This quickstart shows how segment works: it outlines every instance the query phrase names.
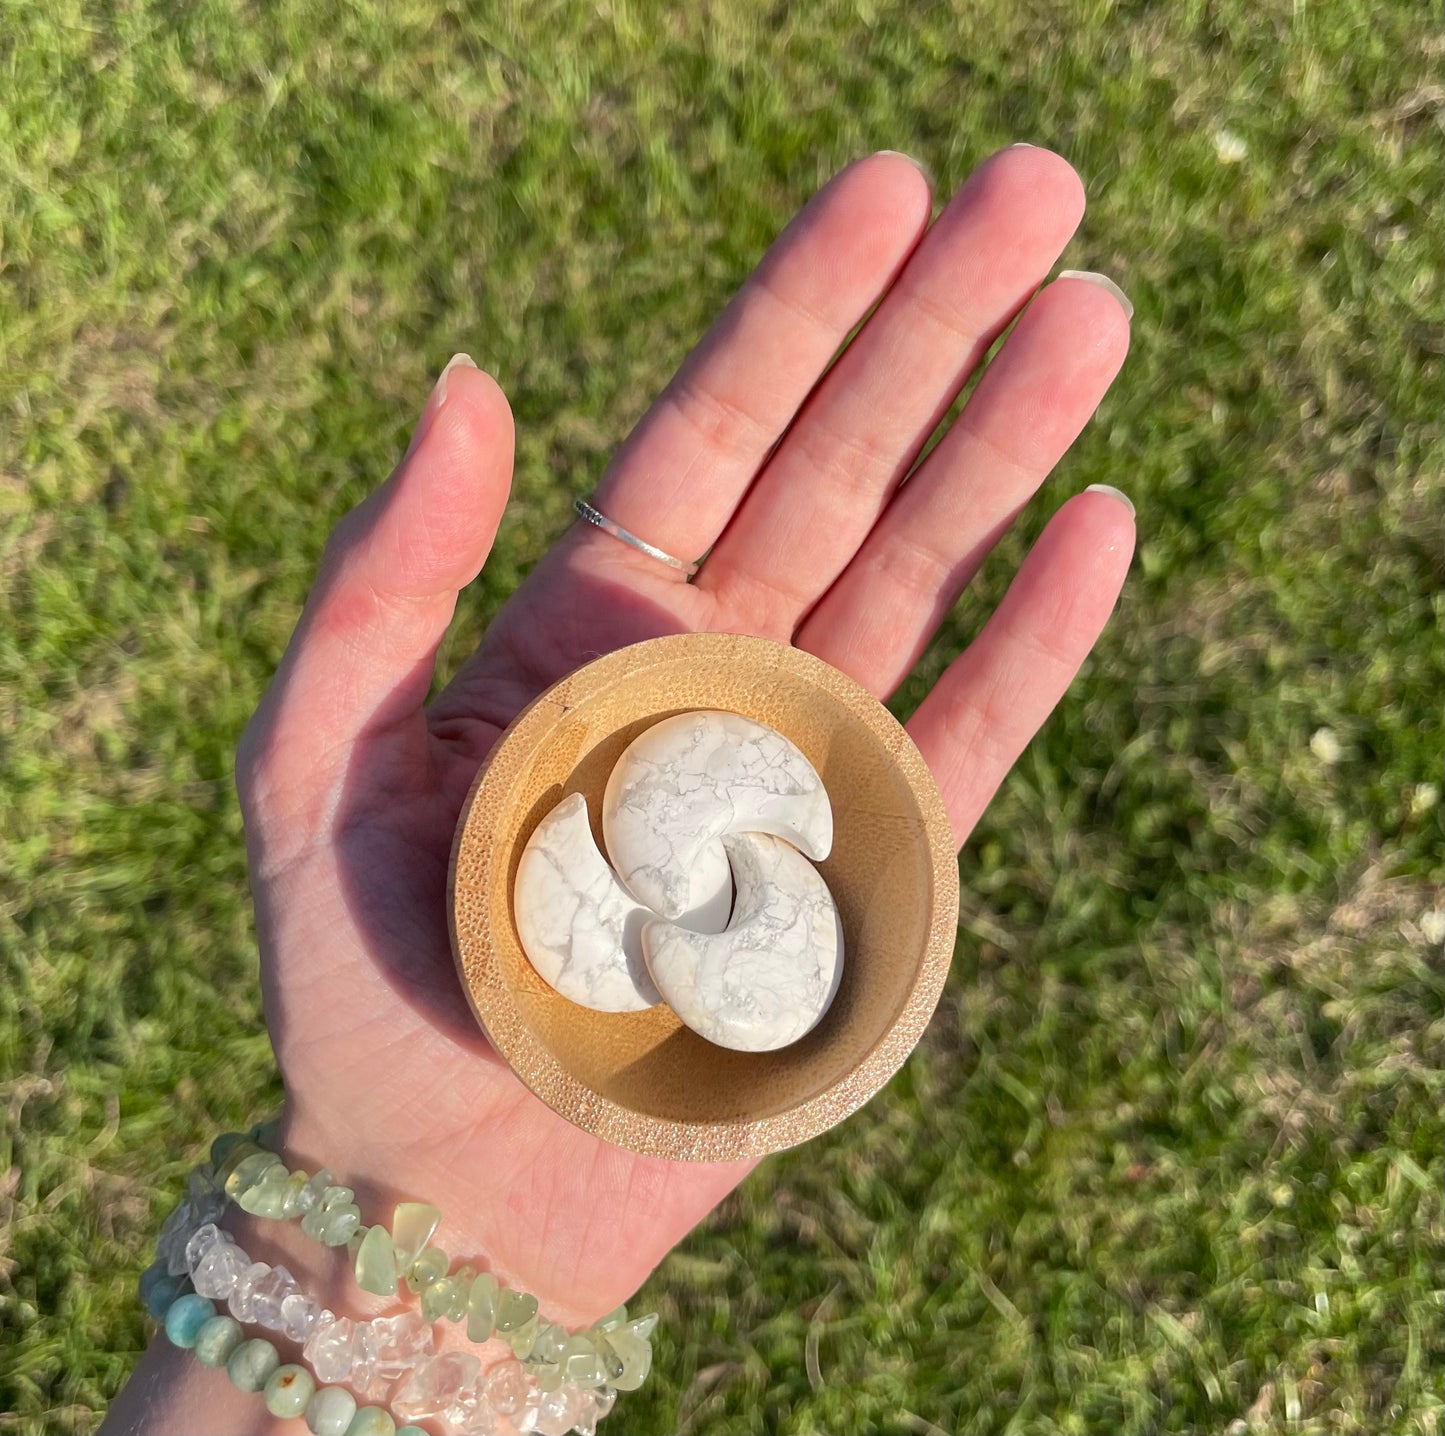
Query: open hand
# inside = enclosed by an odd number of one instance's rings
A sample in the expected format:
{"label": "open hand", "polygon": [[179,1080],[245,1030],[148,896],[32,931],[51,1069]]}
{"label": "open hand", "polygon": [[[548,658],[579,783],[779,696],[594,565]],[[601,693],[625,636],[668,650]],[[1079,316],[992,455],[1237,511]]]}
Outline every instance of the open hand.
{"label": "open hand", "polygon": [[[791,223],[618,453],[594,497],[607,516],[684,560],[711,551],[695,582],[583,523],[565,533],[507,604],[445,691],[427,706],[435,653],[461,590],[483,567],[510,491],[512,418],[498,385],[468,364],[453,364],[429,399],[410,449],[391,478],[335,529],[314,591],[274,683],[246,734],[237,763],[260,931],[267,1018],[289,1096],[282,1148],[292,1165],[326,1166],[357,1191],[365,1220],[385,1220],[396,1199],[429,1199],[445,1212],[438,1243],[538,1296],[549,1319],[582,1325],[629,1297],[665,1253],[745,1175],[751,1164],[676,1164],[615,1149],[553,1115],[501,1063],[473,1019],[452,964],[446,916],[446,873],[455,823],[479,763],[513,715],[546,686],[597,654],[659,634],[710,629],[758,634],[805,647],[884,698],[904,680],[951,604],[1093,412],[1128,349],[1128,313],[1105,286],[1065,277],[1037,291],[1083,215],[1083,187],[1066,162],[1041,148],[1015,147],[987,159],[931,226],[929,183],[908,159],[883,152],[856,163],[829,183]],[[1114,606],[1134,546],[1131,511],[1107,493],[1085,492],[1059,508],[980,635],[948,669],[907,726],[938,781],[960,845],[1015,759],[1064,692]],[[946,436],[908,479],[919,452],[996,337],[1029,306]]]}

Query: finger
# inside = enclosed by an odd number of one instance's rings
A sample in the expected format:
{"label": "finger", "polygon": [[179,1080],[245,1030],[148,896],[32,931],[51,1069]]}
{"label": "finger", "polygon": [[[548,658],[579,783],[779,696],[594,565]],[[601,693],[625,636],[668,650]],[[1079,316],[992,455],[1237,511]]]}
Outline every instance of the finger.
{"label": "finger", "polygon": [[906,726],[939,783],[957,843],[962,844],[1008,771],[1062,696],[1105,625],[1122,587],[1134,546],[1133,510],[1117,493],[1091,489],[1070,499],[1056,514],[1021,567],[1005,597],[973,644],[949,667]]}
{"label": "finger", "polygon": [[511,412],[497,384],[462,355],[447,366],[430,397],[407,456],[385,484],[342,520],[328,542],[318,579],[271,687],[244,737],[238,757],[238,782],[248,812],[287,820],[297,841],[310,837],[334,813],[340,785],[360,741],[372,740],[366,759],[379,777],[389,762],[423,761],[427,735],[421,709],[430,683],[434,653],[453,613],[457,592],[479,573],[491,546],[510,485],[513,438]]}
{"label": "finger", "polygon": [[848,567],[804,622],[796,641],[881,696],[891,693],[912,670],[934,631],[994,545],[1088,421],[1124,361],[1129,342],[1128,315],[1112,290],[1076,277],[1055,282],[1038,295],[989,366],[956,423],[893,500]]}
{"label": "finger", "polygon": [[[928,183],[916,165],[905,157],[883,151],[854,164],[828,183],[787,227],[620,450],[593,499],[607,517],[671,554],[690,560],[708,549],[803,401],[853,329],[894,278],[927,224],[931,202]],[[616,540],[594,530],[588,543],[615,545]]]}
{"label": "finger", "polygon": [[1024,147],[1000,151],[977,170],[930,230],[883,303],[813,395],[710,556],[697,583],[758,631],[785,638],[849,562],[924,444],[988,349],[1048,272],[1077,226],[1085,205],[1082,184],[1067,162],[1046,150]]}

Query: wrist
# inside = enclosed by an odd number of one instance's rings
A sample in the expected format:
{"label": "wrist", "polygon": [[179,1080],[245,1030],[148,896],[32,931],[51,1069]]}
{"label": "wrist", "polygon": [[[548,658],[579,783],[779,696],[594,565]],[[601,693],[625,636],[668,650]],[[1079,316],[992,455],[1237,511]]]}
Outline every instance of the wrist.
{"label": "wrist", "polygon": [[123,1390],[112,1400],[98,1436],[140,1436],[144,1433],[185,1432],[190,1436],[280,1436],[297,1431],[296,1423],[273,1417],[255,1394],[236,1390],[225,1369],[206,1366],[195,1359],[193,1352],[175,1347],[161,1330],[155,1335]]}
{"label": "wrist", "polygon": [[[534,1260],[522,1269],[507,1259],[517,1249],[516,1230],[528,1222],[559,1231],[577,1214],[546,1209],[501,1184],[462,1178],[450,1162],[436,1160],[433,1153],[389,1150],[382,1154],[346,1140],[347,1134],[330,1134],[289,1106],[272,1146],[291,1171],[330,1171],[334,1181],[352,1189],[362,1229],[379,1223],[389,1228],[398,1204],[420,1202],[434,1206],[443,1214],[430,1243],[446,1253],[452,1269],[463,1267],[491,1274],[502,1287],[534,1296],[543,1317],[569,1329],[588,1328],[631,1298],[647,1272],[631,1279],[624,1262],[609,1263],[603,1271],[583,1275],[567,1262],[567,1281]],[[286,1227],[285,1248],[310,1270],[321,1265],[327,1289],[343,1304],[331,1309],[351,1315],[376,1315],[397,1303],[360,1290],[354,1279],[354,1266],[344,1245],[330,1253],[306,1237],[297,1224],[262,1221],[257,1225],[275,1241],[277,1228]],[[450,1337],[441,1342],[443,1331],[454,1333],[453,1323],[439,1322],[439,1344],[455,1344]]]}

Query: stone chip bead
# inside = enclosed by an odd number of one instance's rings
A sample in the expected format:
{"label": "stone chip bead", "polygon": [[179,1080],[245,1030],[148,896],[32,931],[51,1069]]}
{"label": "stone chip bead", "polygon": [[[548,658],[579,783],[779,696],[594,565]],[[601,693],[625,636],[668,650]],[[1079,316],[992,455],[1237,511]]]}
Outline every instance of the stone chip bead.
{"label": "stone chip bead", "polygon": [[227,1184],[241,1162],[250,1157],[263,1154],[263,1149],[257,1144],[247,1138],[243,1138],[228,1149],[222,1160],[214,1165],[213,1171],[214,1179],[229,1197],[230,1193]]}
{"label": "stone chip bead", "polygon": [[197,1333],[193,1348],[196,1358],[208,1367],[226,1366],[230,1357],[244,1339],[244,1333],[239,1323],[228,1315],[216,1315],[205,1321]]}
{"label": "stone chip bead", "polygon": [[301,1221],[301,1226],[304,1233],[328,1246],[344,1246],[360,1224],[360,1209],[354,1202],[352,1189],[342,1186],[329,1186],[325,1190],[319,1203],[306,1212]]}
{"label": "stone chip bead", "polygon": [[283,1219],[291,1219],[301,1215],[310,1207],[303,1205],[303,1196],[308,1189],[311,1179],[308,1173],[299,1169],[289,1173],[283,1193],[283,1209],[280,1214]]}
{"label": "stone chip bead", "polygon": [[421,1290],[421,1309],[424,1319],[431,1323],[441,1320],[459,1321],[466,1316],[469,1290],[474,1273],[472,1269],[463,1267],[453,1274],[441,1276]]}
{"label": "stone chip bead", "polygon": [[332,1175],[328,1170],[323,1168],[310,1178],[302,1188],[298,1200],[298,1211],[304,1215],[320,1205],[325,1192],[333,1183]]}
{"label": "stone chip bead", "polygon": [[181,1295],[167,1309],[164,1319],[164,1328],[167,1336],[174,1346],[186,1349],[193,1348],[202,1326],[217,1313],[211,1301],[192,1292]]}
{"label": "stone chip bead", "polygon": [[315,1391],[305,1409],[305,1417],[308,1427],[315,1436],[344,1436],[357,1410],[357,1402],[348,1390],[337,1386],[323,1386]]}
{"label": "stone chip bead", "polygon": [[219,1300],[228,1300],[238,1281],[251,1265],[249,1255],[232,1242],[216,1242],[206,1250],[192,1270],[192,1280],[199,1294]]}
{"label": "stone chip bead", "polygon": [[521,1328],[536,1315],[538,1308],[537,1298],[529,1294],[508,1289],[499,1291],[495,1306],[495,1325],[497,1332],[505,1335]]}
{"label": "stone chip bead", "polygon": [[164,1262],[156,1262],[146,1269],[139,1280],[139,1295],[149,1314],[158,1320],[163,1320],[167,1311],[175,1300],[190,1289],[191,1283],[186,1275],[172,1275]]}
{"label": "stone chip bead", "polygon": [[213,1141],[209,1151],[210,1162],[214,1170],[219,1171],[229,1155],[238,1145],[246,1142],[247,1138],[242,1134],[234,1132],[226,1132],[218,1135]]}
{"label": "stone chip bead", "polygon": [[563,1344],[560,1357],[566,1379],[584,1388],[600,1387],[606,1380],[606,1372],[596,1345],[593,1340],[583,1333],[577,1333],[567,1338]]}
{"label": "stone chip bead", "polygon": [[382,1226],[376,1225],[368,1229],[355,1254],[355,1276],[357,1283],[363,1290],[384,1296],[394,1296],[398,1280],[398,1272],[392,1236]]}
{"label": "stone chip bead", "polygon": [[252,1319],[271,1330],[282,1331],[285,1326],[282,1314],[285,1299],[298,1291],[298,1282],[284,1266],[276,1265],[254,1283],[252,1290]]}
{"label": "stone chip bead", "polygon": [[238,1205],[248,1213],[268,1219],[281,1219],[285,1214],[291,1177],[285,1166],[277,1159],[275,1163],[262,1171],[259,1179],[239,1192],[235,1199]]}
{"label": "stone chip bead", "polygon": [[543,1393],[539,1401],[535,1430],[542,1436],[566,1436],[581,1413],[583,1404],[581,1392],[575,1387],[561,1386],[550,1392]]}
{"label": "stone chip bead", "polygon": [[374,1318],[369,1324],[374,1346],[374,1358],[377,1375],[384,1382],[393,1383],[435,1352],[435,1340],[432,1328],[415,1311],[405,1310],[394,1316]]}
{"label": "stone chip bead", "polygon": [[323,1315],[329,1318],[332,1314],[325,1310],[312,1298],[298,1291],[285,1296],[282,1300],[280,1310],[282,1334],[293,1342],[304,1343]]}
{"label": "stone chip bead", "polygon": [[227,1300],[231,1314],[244,1323],[255,1319],[254,1299],[257,1284],[272,1271],[268,1263],[253,1261],[237,1275]]}
{"label": "stone chip bead", "polygon": [[274,1168],[285,1170],[280,1158],[275,1153],[258,1149],[240,1158],[224,1180],[224,1189],[227,1196],[239,1203],[243,1194],[261,1182],[267,1172]]}
{"label": "stone chip bead", "polygon": [[253,1141],[263,1148],[274,1150],[278,1143],[282,1124],[280,1115],[257,1122],[252,1126],[247,1135]]}
{"label": "stone chip bead", "polygon": [[514,1354],[520,1361],[529,1357],[537,1338],[545,1326],[540,1316],[535,1313],[526,1321],[505,1335],[511,1346]]}
{"label": "stone chip bead", "polygon": [[188,1193],[169,1214],[162,1226],[157,1242],[157,1260],[164,1263],[171,1275],[186,1276],[187,1266],[185,1252],[190,1238],[200,1226],[213,1222],[224,1210],[226,1198],[216,1189],[207,1168],[200,1168],[191,1173],[187,1183]]}
{"label": "stone chip bead", "polygon": [[622,1391],[636,1390],[643,1384],[650,1370],[652,1359],[651,1345],[625,1327],[607,1334],[605,1338],[604,1363],[609,1352],[615,1359],[608,1363],[607,1383],[615,1389]]}
{"label": "stone chip bead", "polygon": [[442,1215],[439,1209],[429,1204],[416,1202],[405,1202],[397,1205],[393,1212],[392,1237],[396,1265],[399,1273],[406,1273],[427,1246],[440,1223]]}
{"label": "stone chip bead", "polygon": [[479,1344],[489,1340],[493,1334],[495,1323],[495,1306],[499,1288],[496,1278],[489,1273],[481,1273],[473,1281],[468,1297],[467,1310],[467,1335],[469,1340]]}
{"label": "stone chip bead", "polygon": [[232,1352],[227,1362],[227,1371],[233,1385],[240,1390],[253,1393],[262,1391],[270,1378],[280,1364],[279,1356],[274,1345],[268,1340],[256,1338],[242,1341]]}
{"label": "stone chip bead", "polygon": [[351,1370],[354,1358],[356,1323],[349,1318],[335,1316],[328,1312],[315,1322],[303,1348],[303,1354],[322,1382],[334,1382],[346,1379]]}
{"label": "stone chip bead", "polygon": [[306,1368],[295,1364],[286,1364],[278,1367],[267,1380],[264,1388],[265,1404],[268,1412],[277,1417],[292,1418],[303,1415],[316,1389],[315,1379]]}
{"label": "stone chip bead", "polygon": [[415,1258],[406,1273],[405,1281],[408,1288],[414,1295],[444,1277],[450,1265],[449,1259],[443,1250],[433,1247],[428,1247]]}
{"label": "stone chip bead", "polygon": [[512,1417],[524,1409],[530,1395],[530,1387],[520,1363],[514,1360],[503,1360],[492,1367],[485,1376],[482,1389],[485,1398],[495,1410],[505,1416]]}
{"label": "stone chip bead", "polygon": [[615,1403],[616,1393],[610,1388],[605,1387],[585,1392],[585,1400],[573,1428],[578,1436],[596,1436],[597,1425],[611,1410]]}
{"label": "stone chip bead", "polygon": [[475,1386],[481,1374],[481,1362],[471,1352],[445,1351],[426,1360],[416,1367],[393,1395],[391,1405],[396,1414],[408,1421],[432,1419],[444,1415],[465,1389]]}

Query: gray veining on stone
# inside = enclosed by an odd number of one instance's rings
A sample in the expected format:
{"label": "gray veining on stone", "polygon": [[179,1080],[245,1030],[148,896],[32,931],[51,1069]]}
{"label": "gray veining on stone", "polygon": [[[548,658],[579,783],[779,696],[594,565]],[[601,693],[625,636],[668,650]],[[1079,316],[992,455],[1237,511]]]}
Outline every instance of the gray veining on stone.
{"label": "gray veining on stone", "polygon": [[[643,925],[656,915],[629,896],[593,840],[584,795],[574,792],[551,810],[534,829],[519,862],[514,891],[514,912],[522,948],[540,975],[562,995],[592,1009],[610,1012],[638,1011],[657,1004],[661,999],[648,974],[639,939]],[[716,933],[725,928],[732,906],[732,875],[720,842],[705,848],[691,874],[689,909],[683,920],[701,931]]]}
{"label": "gray veining on stone", "polygon": [[741,833],[723,837],[736,888],[733,918],[724,932],[706,936],[657,919],[646,923],[641,934],[649,971],[662,997],[689,1028],[716,1045],[747,1052],[773,1051],[797,1041],[818,1023],[835,996],[842,972],[843,936],[836,905],[820,874],[809,861],[784,841],[760,834]]}
{"label": "gray veining on stone", "polygon": [[831,806],[818,773],[798,748],[779,732],[740,715],[715,710],[680,714],[651,726],[627,747],[609,777],[603,804],[603,831],[608,854],[620,878],[633,896],[663,917],[676,922],[688,906],[690,873],[707,846],[728,833],[757,832],[783,838],[814,859],[823,860],[832,848],[833,824]]}

